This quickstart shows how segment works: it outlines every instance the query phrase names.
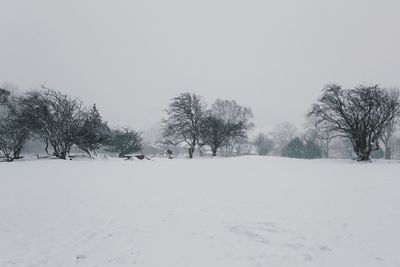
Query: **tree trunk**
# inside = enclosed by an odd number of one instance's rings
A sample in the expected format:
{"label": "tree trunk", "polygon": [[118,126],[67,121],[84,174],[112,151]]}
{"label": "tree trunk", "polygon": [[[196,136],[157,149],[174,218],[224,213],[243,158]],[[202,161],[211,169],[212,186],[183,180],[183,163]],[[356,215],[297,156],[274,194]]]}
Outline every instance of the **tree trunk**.
{"label": "tree trunk", "polygon": [[360,138],[356,139],[350,139],[351,143],[352,141],[353,149],[354,151],[357,156],[357,161],[370,161],[370,155],[372,151],[372,146],[367,140]]}
{"label": "tree trunk", "polygon": [[361,152],[357,153],[358,159],[357,157],[357,161],[370,161],[370,155],[371,151],[368,149],[366,149]]}
{"label": "tree trunk", "polygon": [[213,157],[217,156],[217,150],[215,149],[213,149],[212,152]]}
{"label": "tree trunk", "polygon": [[193,158],[194,150],[195,152],[196,143],[196,139],[193,139],[191,144],[189,146],[189,151],[188,149],[189,154],[189,158],[191,159]]}
{"label": "tree trunk", "polygon": [[358,156],[357,161],[370,161],[370,158],[368,156],[362,155],[360,156]]}
{"label": "tree trunk", "polygon": [[49,144],[48,140],[45,141],[46,146],[45,147],[45,152],[48,154],[46,155],[50,155],[49,150],[48,152]]}
{"label": "tree trunk", "polygon": [[13,158],[9,155],[11,154],[5,154],[6,162],[12,162],[13,160]]}
{"label": "tree trunk", "polygon": [[390,146],[387,142],[385,145],[385,152],[384,150],[385,154],[384,152],[385,159],[389,160],[392,159],[391,147]]}
{"label": "tree trunk", "polygon": [[16,148],[15,150],[14,148],[13,157],[15,159],[19,159],[20,157],[20,153],[22,149],[23,148]]}
{"label": "tree trunk", "polygon": [[237,144],[236,149],[236,155],[239,156],[241,155],[242,150],[242,146],[239,142],[239,144]]}
{"label": "tree trunk", "polygon": [[67,153],[63,151],[63,152],[60,153],[60,159],[61,159],[65,160],[66,158]]}
{"label": "tree trunk", "polygon": [[329,152],[330,140],[326,140],[321,142],[321,146],[323,154],[324,159],[325,158],[329,158]]}

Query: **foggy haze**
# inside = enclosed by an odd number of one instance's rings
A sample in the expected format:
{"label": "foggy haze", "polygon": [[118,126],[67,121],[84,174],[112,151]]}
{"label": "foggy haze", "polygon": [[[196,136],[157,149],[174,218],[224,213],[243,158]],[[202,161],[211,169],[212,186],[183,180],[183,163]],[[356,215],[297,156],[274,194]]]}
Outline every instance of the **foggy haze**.
{"label": "foggy haze", "polygon": [[160,121],[168,104],[169,99],[182,92],[188,91],[203,95],[210,104],[217,98],[234,99],[240,104],[252,108],[257,131],[268,131],[278,122],[289,121],[300,125],[304,120],[304,116],[324,85],[334,81],[348,88],[361,83],[376,83],[386,86],[399,85],[400,48],[400,3],[396,1],[310,1],[253,1],[249,0],[157,1],[34,1],[0,0],[0,82],[14,83],[22,90],[35,88],[44,83],[48,86],[81,98],[88,104],[95,102],[106,120],[119,125],[126,125],[145,130]]}

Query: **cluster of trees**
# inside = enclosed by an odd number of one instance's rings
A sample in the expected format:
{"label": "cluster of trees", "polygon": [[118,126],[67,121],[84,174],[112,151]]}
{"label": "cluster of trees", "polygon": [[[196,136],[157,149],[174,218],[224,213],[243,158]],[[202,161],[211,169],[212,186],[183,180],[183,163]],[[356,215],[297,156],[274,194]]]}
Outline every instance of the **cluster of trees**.
{"label": "cluster of trees", "polygon": [[295,158],[302,158],[309,159],[320,158],[324,156],[323,153],[322,148],[313,132],[309,130],[305,133],[299,133],[296,126],[288,122],[282,122],[275,127],[269,134],[260,133],[254,138],[253,143],[257,153],[260,155],[271,155]]}
{"label": "cluster of trees", "polygon": [[[363,85],[353,88],[347,89],[335,84],[330,84],[323,88],[321,97],[313,104],[307,116],[307,126],[304,133],[299,133],[294,125],[286,122],[279,124],[268,134],[261,133],[255,137],[251,144],[259,155],[274,155],[297,158],[346,157],[353,157],[360,161],[369,161],[371,157],[377,158],[383,156],[387,159],[391,159],[396,149],[400,152],[400,137],[396,136],[397,125],[400,117],[400,90],[383,88],[377,85],[369,86]],[[163,136],[166,141],[175,145],[185,142],[188,146],[189,157],[192,157],[196,146],[200,148],[205,145],[209,146],[214,156],[220,148],[231,155],[234,149],[240,152],[242,146],[249,144],[246,133],[254,126],[251,121],[253,115],[249,108],[242,107],[234,101],[217,100],[208,110],[204,101],[199,95],[184,93],[172,99],[167,112],[168,117],[163,121]]]}
{"label": "cluster of trees", "polygon": [[282,156],[286,157],[295,158],[301,158],[310,159],[321,158],[322,156],[322,151],[320,147],[313,139],[303,140],[298,137],[297,137],[293,139],[283,148],[282,152]]}
{"label": "cluster of trees", "polygon": [[377,85],[371,86],[359,86],[355,88],[345,89],[335,84],[330,84],[323,88],[322,94],[316,103],[312,105],[311,111],[307,114],[308,122],[307,129],[304,134],[298,134],[295,126],[287,122],[277,125],[273,131],[268,134],[260,134],[252,141],[259,155],[265,155],[270,154],[295,158],[317,158],[334,156],[350,157],[354,155],[358,161],[369,161],[371,157],[391,159],[395,151],[400,149],[400,139],[396,134],[397,127],[400,115],[400,95],[399,90],[392,88],[383,88]]}
{"label": "cluster of trees", "polygon": [[141,134],[129,128],[119,129],[111,129],[102,118],[95,104],[89,109],[85,107],[80,99],[71,97],[56,90],[42,86],[40,90],[29,91],[22,95],[14,95],[10,89],[0,88],[0,157],[7,161],[11,161],[21,158],[21,152],[28,140],[38,140],[44,144],[44,150],[47,155],[62,159],[66,159],[70,153],[72,147],[75,146],[86,153],[90,157],[94,157],[99,149],[105,149],[111,152],[118,153],[120,157],[140,150],[142,141]]}
{"label": "cluster of trees", "polygon": [[175,146],[182,144],[187,144],[189,158],[193,157],[196,147],[201,151],[202,147],[208,146],[211,150],[214,157],[220,149],[225,150],[225,153],[240,153],[241,147],[247,140],[247,131],[255,126],[251,121],[253,117],[251,109],[240,105],[233,100],[218,100],[208,109],[206,103],[202,97],[193,93],[182,93],[176,97],[172,98],[166,111],[167,116],[162,122],[162,134],[164,143],[171,144]]}

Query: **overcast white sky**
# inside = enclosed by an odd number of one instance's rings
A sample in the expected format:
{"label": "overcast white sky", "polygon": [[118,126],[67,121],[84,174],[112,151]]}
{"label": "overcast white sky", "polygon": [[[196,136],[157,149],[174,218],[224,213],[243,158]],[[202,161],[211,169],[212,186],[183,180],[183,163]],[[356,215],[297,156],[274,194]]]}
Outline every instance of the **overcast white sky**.
{"label": "overcast white sky", "polygon": [[386,86],[400,85],[400,1],[374,0],[274,0],[202,0],[194,1],[172,0],[126,0],[101,1],[97,0],[24,0],[0,0],[0,82],[11,82],[23,89],[34,88],[43,83],[48,86],[82,98],[88,105],[96,102],[105,119],[114,125],[125,125],[144,130],[159,122],[170,98],[181,92],[192,91],[204,96],[208,102],[213,102],[216,98],[233,99],[253,109],[258,130],[268,131],[277,123],[284,120],[299,124],[303,122],[305,113],[325,83],[336,82],[348,87],[361,83],[377,83]]}

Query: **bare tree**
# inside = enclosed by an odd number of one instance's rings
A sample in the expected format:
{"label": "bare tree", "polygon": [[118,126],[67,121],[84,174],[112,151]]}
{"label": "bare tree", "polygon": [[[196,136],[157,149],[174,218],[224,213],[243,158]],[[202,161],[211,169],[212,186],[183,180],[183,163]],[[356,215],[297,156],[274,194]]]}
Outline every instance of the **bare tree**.
{"label": "bare tree", "polygon": [[192,93],[182,93],[182,94],[172,99],[166,112],[168,117],[162,121],[163,125],[163,136],[167,143],[173,144],[175,146],[181,143],[186,143],[189,147],[188,151],[189,155],[189,158],[193,158],[193,154],[198,141],[202,124],[206,115],[206,105],[202,97]]}
{"label": "bare tree", "polygon": [[[218,99],[212,104],[211,111],[212,115],[228,123],[237,123],[242,122],[245,127],[246,131],[250,130],[254,127],[253,118],[254,117],[251,108],[242,106],[238,104],[235,100],[224,100]],[[247,136],[246,135],[240,136],[230,139],[229,142],[225,142],[225,151],[226,155],[232,155],[234,151],[239,155],[244,144],[248,144]]]}
{"label": "bare tree", "polygon": [[212,151],[213,156],[217,156],[217,150],[225,143],[231,140],[240,136],[245,136],[245,126],[243,122],[231,123],[233,122],[226,122],[219,118],[213,116],[209,116],[205,118],[200,131],[200,138],[205,145],[209,145]]}
{"label": "bare tree", "polygon": [[287,146],[290,141],[295,138],[297,131],[297,127],[293,124],[289,122],[281,122],[275,126],[273,130],[269,133],[276,145],[275,150],[276,155],[281,155],[282,149],[286,146]]}
{"label": "bare tree", "polygon": [[0,151],[3,155],[6,161],[12,161],[21,158],[20,153],[29,136],[29,130],[20,118],[19,107],[18,102],[16,97],[11,96],[10,91],[4,89],[0,89],[0,100],[1,98],[0,107]]}
{"label": "bare tree", "polygon": [[393,147],[392,154],[392,158],[395,159],[400,159],[400,135],[399,135],[395,133],[392,137]]}
{"label": "bare tree", "polygon": [[[394,147],[394,143],[393,136],[396,130],[398,122],[398,116],[394,115],[383,132],[381,138],[381,140],[384,145],[384,155],[385,159],[392,159],[392,155]],[[391,88],[387,90],[388,96],[393,99],[393,101],[399,102],[400,92],[397,88]]]}
{"label": "bare tree", "polygon": [[378,86],[360,86],[353,89],[343,89],[339,86],[334,84],[325,87],[319,100],[312,107],[312,109],[308,116],[315,125],[325,132],[332,131],[338,136],[344,137],[350,140],[359,161],[366,161],[370,160],[370,155],[372,151],[379,148],[379,140],[382,136],[383,132],[398,113],[399,111],[399,102],[390,97],[387,92]]}
{"label": "bare tree", "polygon": [[58,91],[44,87],[41,90],[30,92],[20,98],[21,117],[33,133],[46,144],[46,152],[50,154],[48,149],[50,145],[53,150],[53,155],[61,159],[66,159],[71,147],[77,140],[78,132],[84,121],[85,116],[82,107],[82,103],[78,98],[73,98]]}
{"label": "bare tree", "polygon": [[266,135],[267,134],[259,133],[255,138],[253,142],[253,144],[256,148],[258,154],[261,155],[267,155],[271,152],[274,147],[275,144],[273,140]]}
{"label": "bare tree", "polygon": [[234,123],[243,122],[248,129],[254,127],[254,123],[252,122],[253,116],[253,112],[252,114],[251,108],[242,106],[238,104],[235,100],[225,100],[217,99],[211,107],[211,111],[214,116],[221,119],[226,122],[230,122]]}
{"label": "bare tree", "polygon": [[317,143],[321,150],[323,158],[329,158],[330,156],[330,152],[331,144],[334,138],[335,138],[335,134],[331,131],[325,131],[321,130],[325,127],[315,127],[315,125],[310,125],[307,130],[306,135],[305,133],[307,141],[308,140],[312,140]]}

